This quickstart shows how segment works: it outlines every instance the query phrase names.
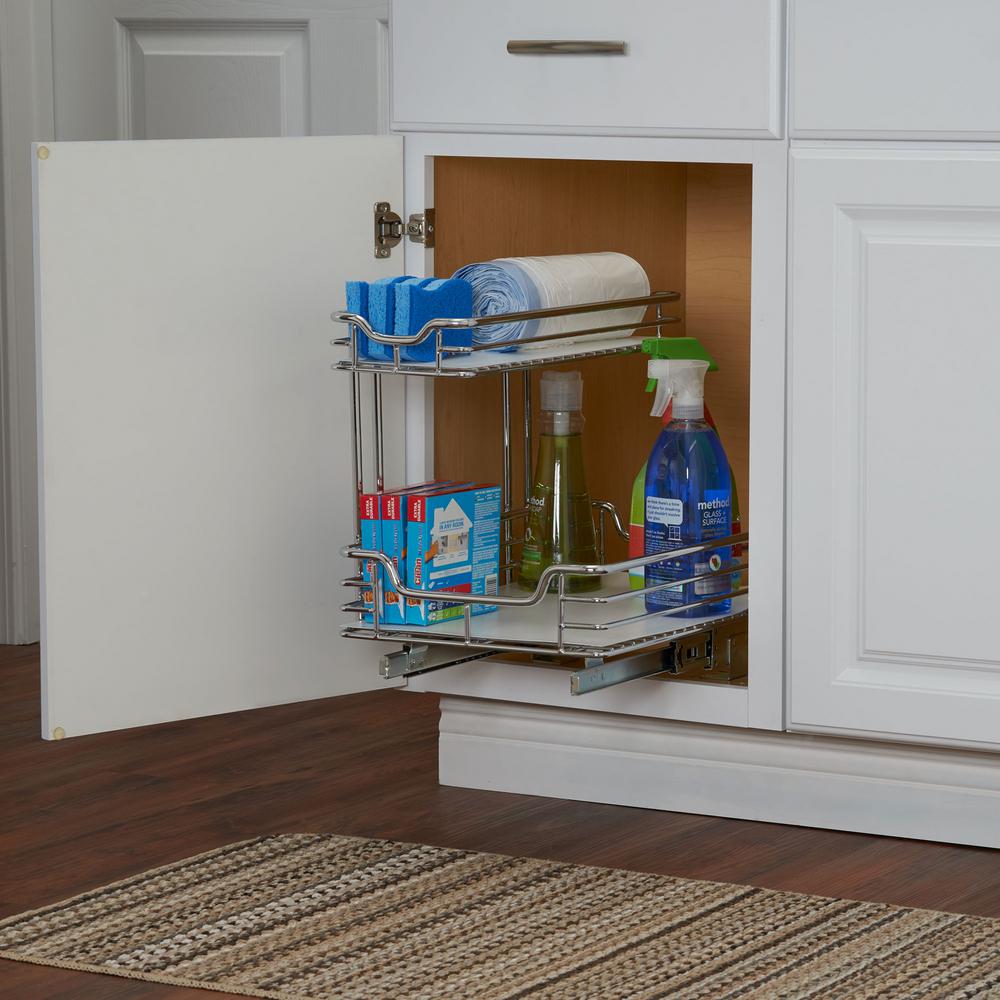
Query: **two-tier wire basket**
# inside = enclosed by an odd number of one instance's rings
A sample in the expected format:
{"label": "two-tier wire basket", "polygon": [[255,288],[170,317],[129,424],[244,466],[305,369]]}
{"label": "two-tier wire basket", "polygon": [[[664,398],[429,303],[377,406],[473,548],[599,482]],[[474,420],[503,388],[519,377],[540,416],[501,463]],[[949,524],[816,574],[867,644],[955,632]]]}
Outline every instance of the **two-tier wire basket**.
{"label": "two-tier wire basket", "polygon": [[[532,411],[530,375],[533,369],[577,360],[641,352],[642,329],[659,338],[678,318],[664,313],[664,306],[681,298],[677,292],[656,292],[646,296],[464,319],[434,319],[412,336],[378,334],[363,317],[341,310],[331,318],[348,326],[348,335],[331,343],[348,350],[348,357],[332,366],[350,376],[352,478],[357,496],[385,491],[385,434],[382,376],[391,374],[431,378],[474,378],[498,373],[502,384],[501,429],[503,444],[500,586],[496,595],[447,594],[461,612],[449,621],[426,626],[387,624],[379,613],[386,580],[403,599],[441,601],[446,593],[408,587],[389,558],[380,551],[362,548],[358,504],[354,503],[354,539],[342,553],[357,562],[358,573],[342,582],[358,594],[341,609],[356,619],[342,628],[344,636],[400,643],[400,651],[380,658],[384,677],[406,676],[502,653],[577,664],[569,682],[575,695],[659,673],[691,675],[691,670],[745,677],[748,607],[749,536],[745,532],[669,552],[671,559],[727,548],[732,556],[719,567],[679,580],[631,589],[628,573],[664,559],[664,553],[605,563],[608,531],[629,538],[619,511],[608,500],[593,500],[599,562],[592,564],[554,564],[543,570],[533,590],[525,592],[514,581],[514,552],[523,537],[531,478]],[[452,345],[445,331],[597,313],[646,306],[654,314],[640,323],[604,324],[517,342],[530,350],[500,351],[493,344]],[[646,610],[645,595],[664,588],[705,581],[709,596],[667,612]],[[521,373],[523,402],[520,433],[514,436],[511,378]],[[364,358],[359,350],[360,334],[387,348],[385,361]],[[434,359],[422,362],[403,360],[403,349],[431,341]],[[524,467],[524,493],[515,504],[512,489],[515,453],[519,448]],[[599,589],[573,594],[567,582],[573,576],[600,576]],[[365,434],[370,435],[373,470],[366,476],[363,457]],[[365,379],[370,382],[371,401],[367,421],[361,411]],[[497,606],[492,614],[472,615],[476,603]],[[731,608],[721,615],[710,610],[727,598]],[[374,600],[367,604],[360,599],[362,590],[374,590]],[[372,569],[365,580],[361,568],[366,562]],[[720,593],[719,577],[729,586]]]}

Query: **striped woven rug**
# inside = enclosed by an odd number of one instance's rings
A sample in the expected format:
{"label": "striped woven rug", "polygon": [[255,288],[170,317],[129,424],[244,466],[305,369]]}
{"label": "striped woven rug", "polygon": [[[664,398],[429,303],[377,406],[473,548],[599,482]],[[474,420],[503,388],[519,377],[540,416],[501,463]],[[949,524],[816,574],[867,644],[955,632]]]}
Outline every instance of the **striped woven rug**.
{"label": "striped woven rug", "polygon": [[284,835],[235,844],[0,922],[0,953],[4,958],[281,1000],[405,1000],[550,998],[564,1000],[767,998],[880,998],[1000,998],[1000,921],[707,882],[382,841],[324,835]]}

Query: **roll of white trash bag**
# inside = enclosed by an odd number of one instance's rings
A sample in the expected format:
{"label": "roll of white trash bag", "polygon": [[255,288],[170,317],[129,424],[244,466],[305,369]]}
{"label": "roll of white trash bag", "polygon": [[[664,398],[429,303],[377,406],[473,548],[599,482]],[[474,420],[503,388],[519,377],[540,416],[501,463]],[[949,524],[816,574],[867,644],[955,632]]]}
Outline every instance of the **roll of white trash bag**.
{"label": "roll of white trash bag", "polygon": [[[473,289],[473,315],[478,317],[582,304],[590,302],[647,296],[650,291],[648,277],[640,264],[628,255],[615,252],[600,252],[539,257],[505,258],[463,266],[453,276],[470,282]],[[538,320],[527,320],[479,328],[474,331],[474,343],[495,345],[498,350],[531,349],[584,340],[624,337],[631,333],[630,329],[566,338],[557,342],[517,343],[533,338],[613,325],[640,323],[646,311],[645,305]]]}

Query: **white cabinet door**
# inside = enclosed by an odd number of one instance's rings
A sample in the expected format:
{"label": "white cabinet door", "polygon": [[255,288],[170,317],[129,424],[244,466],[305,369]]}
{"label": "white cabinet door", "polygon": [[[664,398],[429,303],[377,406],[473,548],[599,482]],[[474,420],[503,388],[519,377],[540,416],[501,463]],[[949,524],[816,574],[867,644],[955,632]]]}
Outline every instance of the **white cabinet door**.
{"label": "white cabinet door", "polygon": [[996,626],[998,555],[995,526],[1000,496],[1000,151],[823,149],[796,149],[792,156],[789,461],[789,623],[790,724],[793,728],[880,734],[931,741],[1000,745],[1000,646]]}
{"label": "white cabinet door", "polygon": [[[338,553],[353,535],[348,376],[333,371],[331,311],[343,305],[346,278],[372,279],[402,271],[402,254],[376,261],[373,251],[373,203],[402,203],[402,140],[394,136],[340,137],[46,144],[35,158],[41,504],[43,736],[58,737],[327,696],[378,686],[375,647],[340,638],[341,604],[351,596],[339,584],[353,569]],[[402,386],[388,385],[387,425],[403,425]],[[398,480],[401,441],[387,467]]]}

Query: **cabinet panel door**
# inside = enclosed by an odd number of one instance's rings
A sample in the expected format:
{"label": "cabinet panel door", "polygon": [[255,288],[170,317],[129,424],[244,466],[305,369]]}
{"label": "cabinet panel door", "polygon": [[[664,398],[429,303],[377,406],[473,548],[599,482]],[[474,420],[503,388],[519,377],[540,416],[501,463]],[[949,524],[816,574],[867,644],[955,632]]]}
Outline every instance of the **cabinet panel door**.
{"label": "cabinet panel door", "polygon": [[992,531],[1000,504],[1000,391],[1000,152],[797,149],[792,157],[789,499],[790,722],[794,728],[847,731],[974,744],[1000,744],[1000,648],[994,623],[998,548]]}
{"label": "cabinet panel door", "polygon": [[[42,510],[43,736],[73,735],[346,693],[379,685],[374,648],[339,637],[340,605],[351,596],[339,583],[353,571],[338,551],[353,535],[349,377],[333,371],[331,310],[344,306],[344,279],[385,277],[402,269],[401,257],[374,259],[372,207],[376,199],[402,203],[402,139],[361,137],[52,143],[35,159]],[[389,426],[402,424],[402,385],[387,385]],[[387,456],[393,481],[398,478],[399,450]]]}

